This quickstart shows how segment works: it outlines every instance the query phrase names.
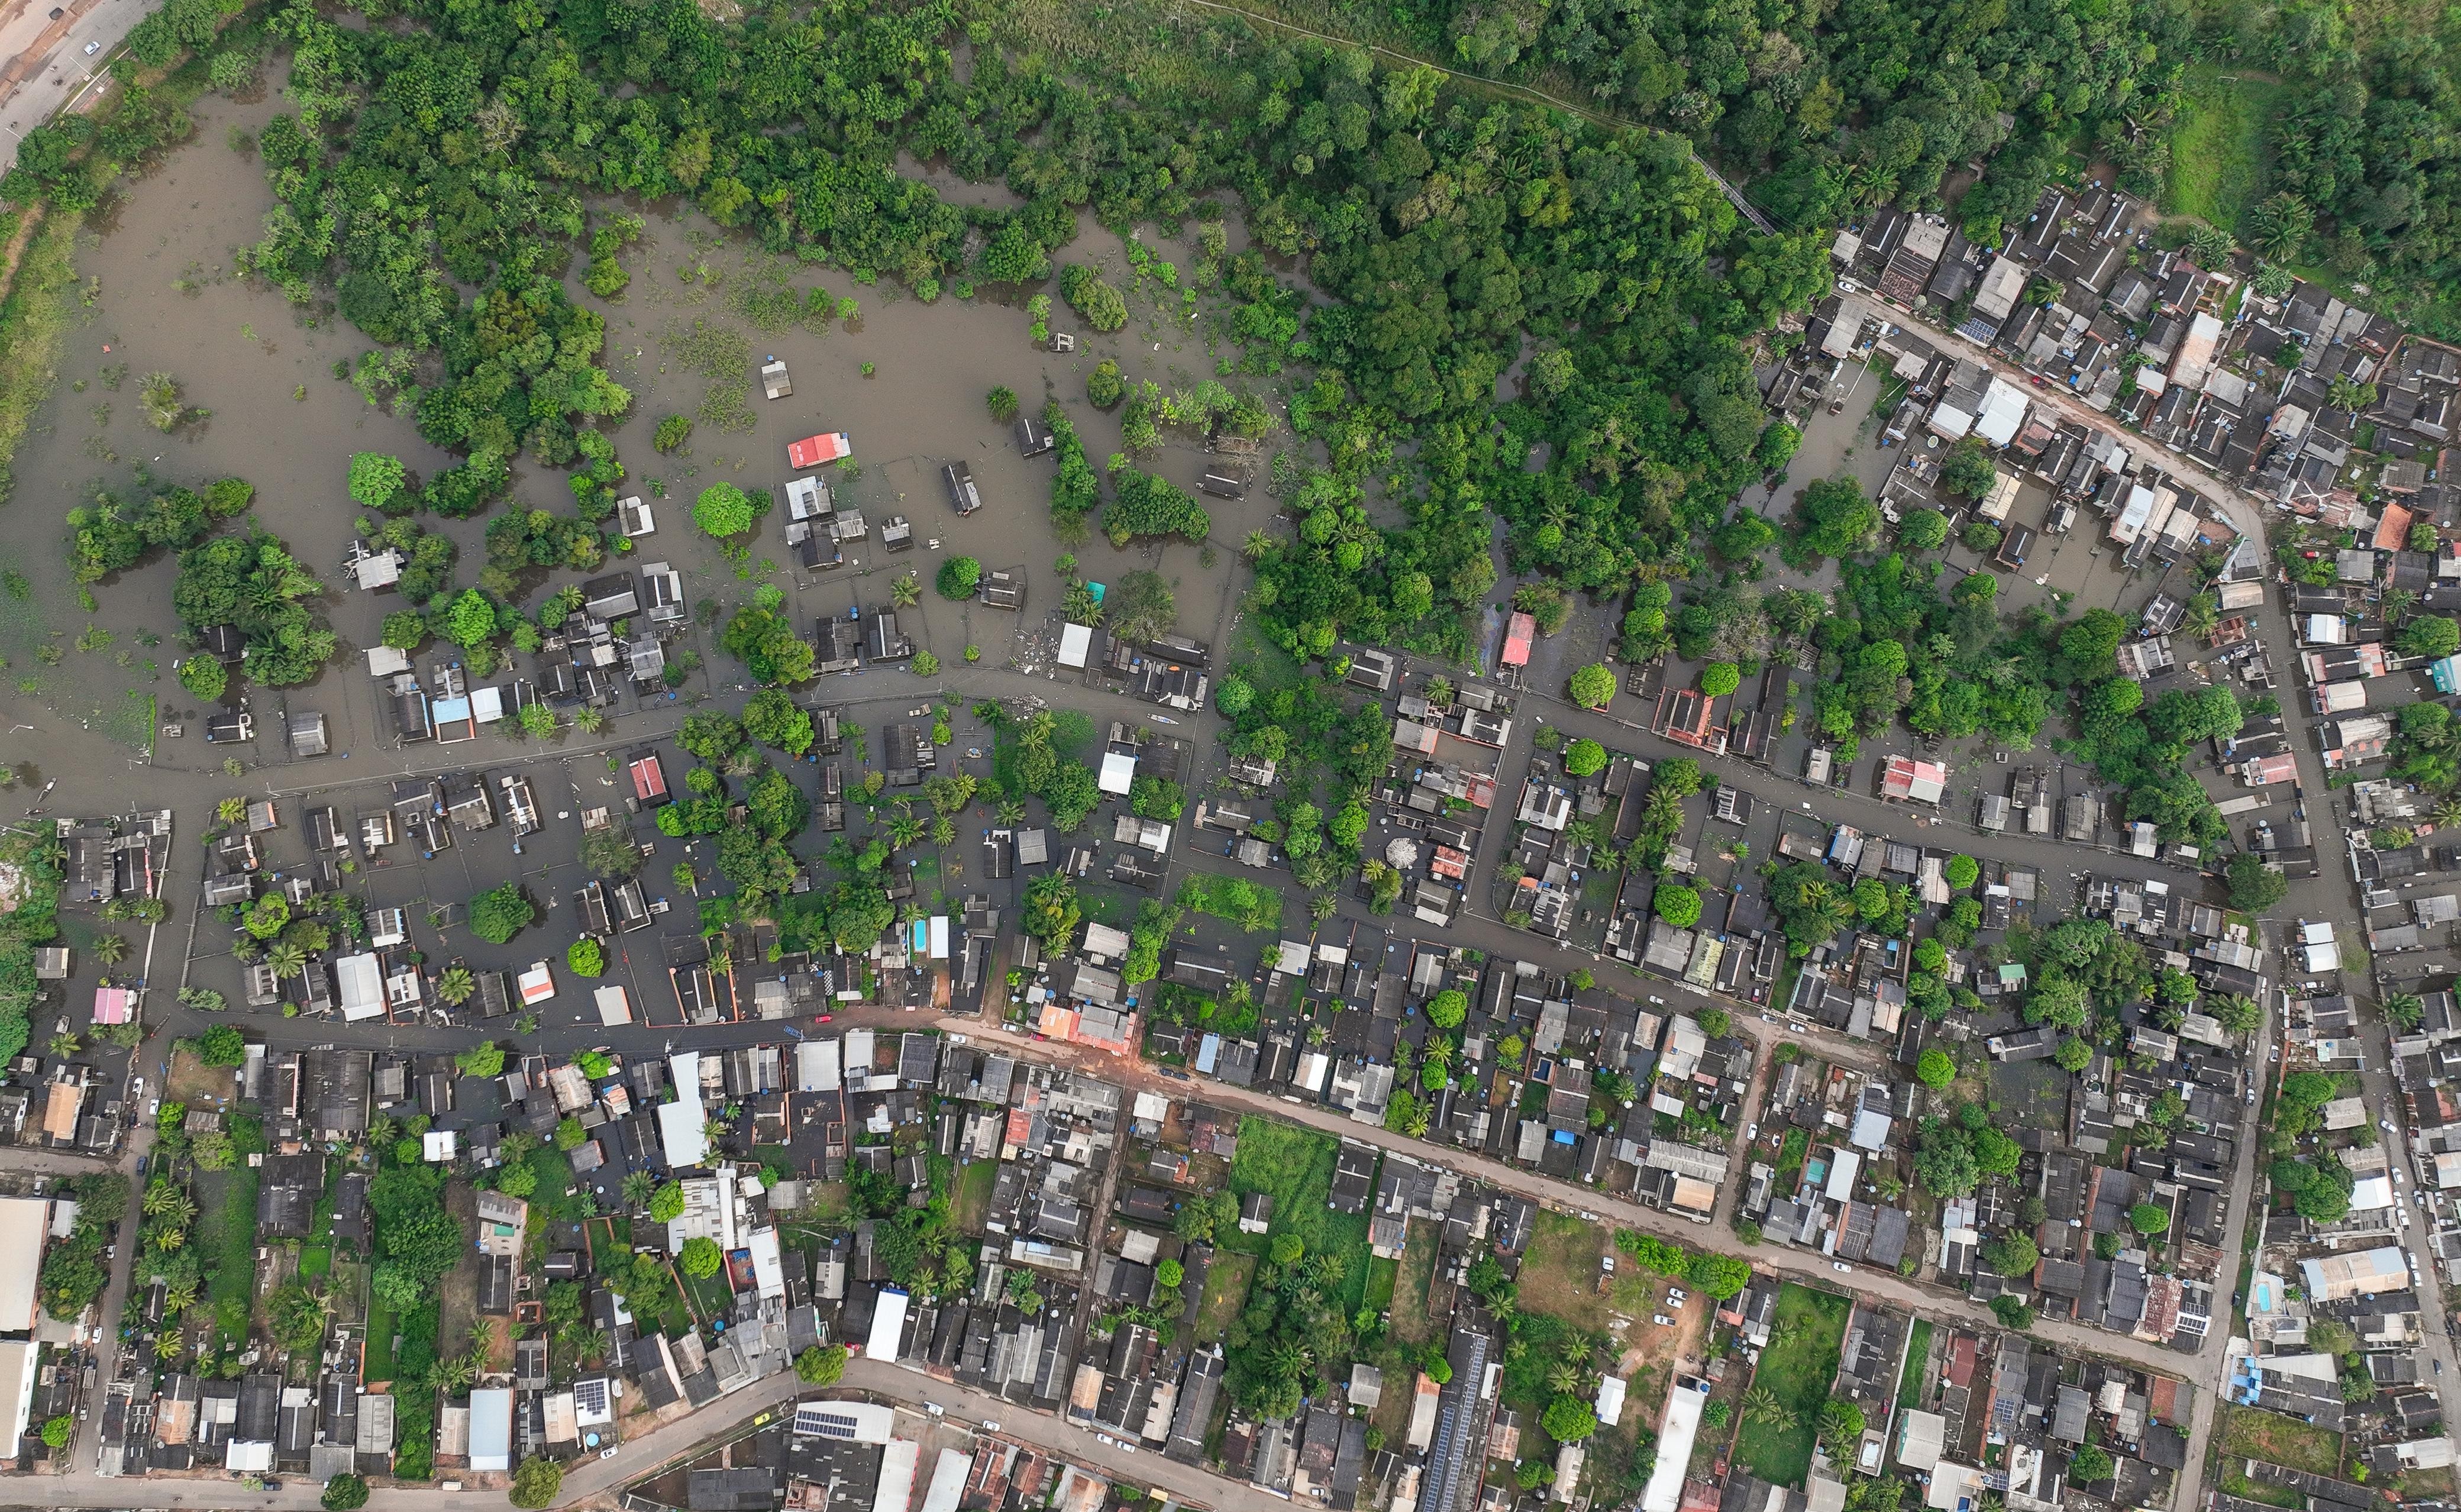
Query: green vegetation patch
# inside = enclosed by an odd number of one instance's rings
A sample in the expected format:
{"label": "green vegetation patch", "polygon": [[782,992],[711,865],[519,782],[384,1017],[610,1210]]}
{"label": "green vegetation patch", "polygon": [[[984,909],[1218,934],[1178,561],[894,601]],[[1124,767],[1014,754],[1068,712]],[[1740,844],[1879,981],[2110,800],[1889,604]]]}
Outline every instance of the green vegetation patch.
{"label": "green vegetation patch", "polygon": [[1529,1250],[1519,1276],[1519,1304],[1523,1310],[1551,1313],[1588,1330],[1603,1328],[1607,1321],[1606,1299],[1596,1293],[1601,1257],[1606,1253],[1611,1232],[1607,1226],[1587,1223],[1574,1216],[1542,1209],[1537,1216]]}
{"label": "green vegetation patch", "polygon": [[1328,1203],[1338,1146],[1335,1138],[1294,1125],[1250,1116],[1242,1118],[1238,1152],[1230,1173],[1230,1190],[1240,1199],[1255,1191],[1272,1195],[1273,1204],[1268,1235],[1261,1236],[1234,1231],[1215,1236],[1221,1248],[1263,1255],[1272,1239],[1286,1233],[1299,1237],[1308,1255],[1339,1255],[1347,1261],[1340,1288],[1341,1310],[1348,1315],[1363,1305],[1369,1256],[1365,1215],[1338,1213]]}
{"label": "green vegetation patch", "polygon": [[1221,1340],[1241,1311],[1257,1261],[1253,1256],[1221,1249],[1206,1269],[1203,1294],[1195,1328],[1195,1343],[1200,1346]]}
{"label": "green vegetation patch", "polygon": [[2342,1436],[2260,1409],[2224,1405],[2219,1447],[2224,1459],[2252,1459],[2325,1477],[2339,1476],[2343,1446]]}
{"label": "green vegetation patch", "polygon": [[[1742,1466],[1780,1486],[1803,1485],[1815,1444],[1817,1416],[1830,1395],[1851,1307],[1848,1299],[1788,1282],[1780,1291],[1770,1346],[1765,1350],[1746,1395],[1744,1419],[1736,1442],[1735,1459]],[[1753,1400],[1765,1390],[1773,1400],[1773,1411],[1754,1411]]]}
{"label": "green vegetation patch", "polygon": [[1897,1403],[1900,1408],[1921,1408],[1924,1403],[1926,1379],[1924,1368],[1932,1339],[1933,1326],[1928,1319],[1916,1319],[1909,1332],[1908,1350],[1901,1375]]}
{"label": "green vegetation patch", "polygon": [[2285,92],[2281,84],[2250,75],[2246,71],[2204,65],[2189,69],[2184,78],[2172,133],[2170,161],[2161,203],[2165,212],[2196,217],[2224,231],[2236,233],[2245,213],[2271,191],[2271,131]]}
{"label": "green vegetation patch", "polygon": [[952,1204],[952,1223],[961,1231],[980,1234],[991,1195],[997,1179],[998,1163],[993,1161],[977,1161],[965,1165],[957,1175]]}

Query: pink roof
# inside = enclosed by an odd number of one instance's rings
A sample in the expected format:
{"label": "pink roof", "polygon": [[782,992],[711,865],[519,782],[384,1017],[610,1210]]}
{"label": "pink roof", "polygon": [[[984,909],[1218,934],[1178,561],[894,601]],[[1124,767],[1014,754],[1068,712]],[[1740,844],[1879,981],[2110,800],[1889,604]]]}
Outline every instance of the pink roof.
{"label": "pink roof", "polygon": [[788,450],[791,466],[808,468],[851,456],[850,440],[847,433],[823,433],[790,443]]}
{"label": "pink roof", "polygon": [[95,996],[92,1021],[97,1024],[116,1025],[129,1022],[133,1015],[134,993],[128,989],[105,987],[97,990]]}
{"label": "pink roof", "polygon": [[1535,629],[1533,617],[1528,612],[1516,611],[1509,618],[1506,644],[1500,658],[1502,665],[1512,667],[1526,666],[1529,661]]}
{"label": "pink roof", "polygon": [[662,764],[653,754],[631,762],[630,769],[639,801],[667,797],[668,791],[663,776]]}
{"label": "pink roof", "polygon": [[2262,786],[2296,780],[2297,772],[2295,756],[2286,752],[2247,763],[2242,769],[2245,780],[2252,786]]}

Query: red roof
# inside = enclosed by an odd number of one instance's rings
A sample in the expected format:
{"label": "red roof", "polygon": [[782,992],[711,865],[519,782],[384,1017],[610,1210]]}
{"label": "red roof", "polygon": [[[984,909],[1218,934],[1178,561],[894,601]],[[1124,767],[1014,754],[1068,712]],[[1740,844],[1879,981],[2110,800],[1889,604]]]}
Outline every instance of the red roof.
{"label": "red roof", "polygon": [[1535,629],[1533,617],[1528,612],[1516,611],[1509,618],[1506,644],[1501,656],[1502,665],[1511,667],[1525,666],[1529,661]]}
{"label": "red roof", "polygon": [[668,797],[668,793],[661,763],[655,754],[632,760],[630,770],[638,799],[645,802]]}
{"label": "red roof", "polygon": [[789,443],[789,462],[796,468],[809,468],[851,456],[850,440],[847,433],[823,433]]}

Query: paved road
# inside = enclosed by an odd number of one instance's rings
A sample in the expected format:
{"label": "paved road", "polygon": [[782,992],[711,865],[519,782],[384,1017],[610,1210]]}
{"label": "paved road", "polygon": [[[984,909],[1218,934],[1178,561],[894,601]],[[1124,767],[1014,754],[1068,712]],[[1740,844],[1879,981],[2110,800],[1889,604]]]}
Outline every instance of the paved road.
{"label": "paved road", "polygon": [[[92,102],[109,87],[101,73],[131,30],[158,6],[159,0],[11,0],[0,11],[0,175],[13,167],[21,138],[64,109]],[[54,8],[65,12],[53,20]]]}

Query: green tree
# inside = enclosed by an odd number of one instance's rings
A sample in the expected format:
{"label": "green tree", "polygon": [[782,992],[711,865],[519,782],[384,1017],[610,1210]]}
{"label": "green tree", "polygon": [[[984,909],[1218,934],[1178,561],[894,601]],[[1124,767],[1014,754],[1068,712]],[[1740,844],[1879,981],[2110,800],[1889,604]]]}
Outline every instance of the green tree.
{"label": "green tree", "polygon": [[708,535],[723,541],[750,531],[765,505],[765,500],[759,500],[732,483],[720,481],[704,488],[697,497],[693,512],[696,523]]}
{"label": "green tree", "polygon": [[1597,741],[1579,737],[1566,747],[1563,757],[1566,774],[1573,778],[1585,777],[1603,769],[1608,759],[1606,751]]}
{"label": "green tree", "polygon": [[390,510],[402,501],[406,487],[406,471],[401,459],[389,455],[372,452],[359,452],[353,455],[349,462],[348,492],[353,500],[367,507],[382,511]]}
{"label": "green tree", "polygon": [[1858,555],[1882,522],[1877,506],[1864,496],[1860,482],[1851,475],[1843,478],[1818,480],[1805,487],[1795,503],[1795,520],[1799,543],[1805,549],[1818,555],[1841,559]]}
{"label": "green tree", "polygon": [[1297,1235],[1285,1232],[1272,1237],[1269,1247],[1269,1258],[1275,1265],[1285,1267],[1295,1265],[1304,1253],[1304,1243]]}
{"label": "green tree", "polygon": [[1906,551],[1919,553],[1937,549],[1948,538],[1950,526],[1947,517],[1937,509],[1920,509],[1909,512],[1902,519],[1897,537],[1899,546]]}
{"label": "green tree", "polygon": [[532,1456],[523,1461],[515,1473],[509,1496],[513,1505],[534,1512],[551,1506],[561,1498],[564,1472],[558,1462],[541,1456]]}
{"label": "green tree", "polygon": [[1953,444],[1940,460],[1939,480],[1942,488],[1970,500],[1980,500],[1991,492],[1996,483],[1997,469],[1988,445],[1978,437],[1969,436]]}
{"label": "green tree", "polygon": [[2450,656],[2461,650],[2461,622],[2450,617],[2429,615],[2414,615],[2403,625],[2396,634],[2397,647],[2405,656],[2436,659]]}
{"label": "green tree", "polygon": [[818,1346],[809,1347],[795,1359],[797,1376],[804,1383],[819,1386],[832,1386],[842,1379],[848,1355],[847,1348],[842,1344],[833,1344],[825,1347]]}
{"label": "green tree", "polygon": [[217,658],[207,654],[192,654],[182,660],[177,671],[178,679],[183,689],[201,701],[211,702],[221,699],[227,688],[228,679],[226,670]]}
{"label": "green tree", "polygon": [[995,386],[987,393],[986,401],[988,413],[995,421],[1004,423],[1014,418],[1018,411],[1019,401],[1015,391],[1005,386]]}
{"label": "green tree", "polygon": [[2114,1471],[2113,1461],[2108,1453],[2097,1446],[2086,1444],[2079,1447],[2072,1453],[2068,1464],[2068,1479],[2074,1484],[2089,1484],[2108,1480]]}
{"label": "green tree", "polygon": [[2035,1241],[2022,1233],[2010,1232],[1984,1245],[1982,1249],[1983,1259],[2001,1277],[2026,1278],[2032,1275],[2040,1260],[2040,1252]]}
{"label": "green tree", "polygon": [[197,1042],[200,1056],[206,1065],[222,1067],[237,1067],[245,1063],[246,1056],[246,1046],[240,1030],[226,1025],[215,1025],[203,1030]]}
{"label": "green tree", "polygon": [[942,598],[961,603],[974,597],[979,586],[981,568],[977,559],[967,556],[952,556],[943,562],[936,575],[935,586]]}
{"label": "green tree", "polygon": [[55,1451],[66,1448],[74,1435],[75,1420],[72,1416],[60,1415],[46,1420],[42,1427],[40,1437],[46,1446]]}
{"label": "green tree", "polygon": [[1654,910],[1660,919],[1678,928],[1690,928],[1699,923],[1702,912],[1702,901],[1698,890],[1687,885],[1668,883],[1658,885],[1653,897]]}
{"label": "green tree", "polygon": [[2139,1203],[2129,1209],[2129,1224],[2139,1234],[2151,1237],[2166,1233],[2171,1222],[2171,1214],[2168,1208],[2152,1203]]}
{"label": "green tree", "polygon": [[717,1274],[723,1265],[723,1255],[716,1242],[704,1236],[695,1236],[687,1241],[679,1256],[679,1264],[684,1274],[698,1279],[704,1279]]}
{"label": "green tree", "polygon": [[457,1068],[465,1075],[479,1077],[493,1077],[502,1075],[506,1058],[506,1050],[491,1041],[482,1041],[479,1045],[461,1053],[456,1058]]}
{"label": "green tree", "polygon": [[1561,1395],[1552,1399],[1542,1415],[1541,1426],[1548,1436],[1558,1443],[1577,1443],[1593,1436],[1599,1427],[1591,1403],[1572,1395]]}
{"label": "green tree", "polygon": [[2002,1326],[2013,1331],[2023,1331],[2031,1329],[2035,1320],[2035,1310],[2016,1295],[2004,1293],[1991,1299],[1990,1308]]}
{"label": "green tree", "polygon": [[492,944],[503,945],[536,917],[536,908],[516,883],[507,882],[474,897],[468,906],[469,926],[476,936]]}
{"label": "green tree", "polygon": [[1460,1027],[1466,1019],[1468,1006],[1466,993],[1456,989],[1446,989],[1435,994],[1426,1005],[1429,1021],[1436,1029],[1449,1031]]}
{"label": "green tree", "polygon": [[1726,696],[1735,692],[1741,685],[1741,672],[1736,664],[1729,662],[1712,662],[1705,667],[1701,674],[1701,692],[1711,698]]}
{"label": "green tree", "polygon": [[661,1184],[650,1198],[647,1208],[650,1218],[656,1223],[671,1223],[681,1216],[684,1208],[684,1198],[679,1182],[671,1181]]}
{"label": "green tree", "polygon": [[1979,879],[1980,867],[1974,858],[1959,854],[1951,856],[1944,865],[1944,877],[1953,891],[1962,892],[1971,889]]}
{"label": "green tree", "polygon": [[1616,681],[1612,670],[1602,664],[1591,664],[1573,672],[1570,680],[1570,693],[1575,702],[1586,708],[1605,709],[1616,692]]}
{"label": "green tree", "polygon": [[353,1512],[366,1504],[370,1490],[365,1480],[357,1475],[346,1472],[330,1478],[323,1490],[321,1503],[330,1512]]}
{"label": "green tree", "polygon": [[656,426],[653,439],[653,448],[659,455],[668,455],[679,451],[688,443],[695,424],[690,416],[674,415],[662,418]]}
{"label": "green tree", "polygon": [[604,946],[593,937],[584,936],[575,941],[567,948],[567,958],[569,969],[583,977],[595,977],[601,975],[607,967]]}
{"label": "green tree", "polygon": [[1919,1058],[1916,1070],[1916,1077],[1926,1085],[1936,1090],[1945,1088],[1955,1080],[1957,1074],[1956,1062],[1943,1050],[1934,1047],[1925,1050]]}
{"label": "green tree", "polygon": [[2091,1047],[2080,1037],[2072,1034],[2064,1039],[2054,1054],[2054,1061],[2061,1069],[2073,1073],[2081,1073],[2092,1062]]}

